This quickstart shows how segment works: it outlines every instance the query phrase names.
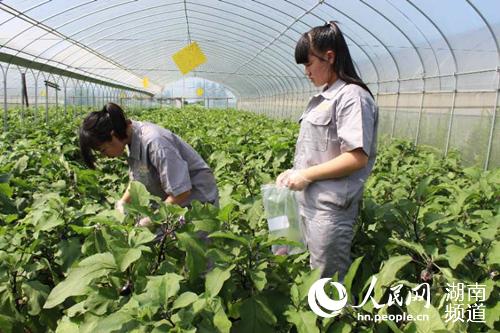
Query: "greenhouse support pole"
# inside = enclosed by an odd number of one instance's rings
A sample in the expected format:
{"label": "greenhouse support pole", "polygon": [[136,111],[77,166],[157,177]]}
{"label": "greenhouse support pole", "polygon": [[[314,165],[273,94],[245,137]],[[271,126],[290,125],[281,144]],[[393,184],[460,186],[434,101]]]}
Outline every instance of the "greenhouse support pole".
{"label": "greenhouse support pole", "polygon": [[281,96],[282,98],[280,100],[280,106],[281,108],[280,117],[282,120],[285,116],[286,110],[285,111],[286,97],[284,91]]}
{"label": "greenhouse support pole", "polygon": [[494,130],[496,121],[496,117],[498,105],[498,101],[500,84],[500,67],[497,67],[497,86],[496,90],[495,101],[492,118],[491,126],[490,130],[488,143],[487,152],[484,168],[484,170],[488,170],[491,152],[492,147]]}
{"label": "greenhouse support pole", "polygon": [[419,114],[417,124],[417,129],[415,137],[414,146],[418,145],[418,142],[420,130],[421,119],[423,111],[424,102],[425,92],[425,82],[424,77],[422,77],[423,81],[423,85],[421,101],[420,106]]}
{"label": "greenhouse support pole", "polygon": [[37,120],[39,115],[38,114],[38,76],[39,75],[35,76],[35,80],[34,95],[34,118],[35,122]]}
{"label": "greenhouse support pole", "polygon": [[457,80],[458,82],[457,73],[455,72],[453,73],[454,79],[454,87],[452,100],[452,104],[450,112],[450,117],[448,127],[447,137],[446,141],[445,152],[445,157],[448,155],[451,138],[451,134],[453,123],[455,108],[456,103],[457,87]]}
{"label": "greenhouse support pole", "polygon": [[45,100],[45,121],[47,125],[48,123],[48,96],[49,98],[48,91],[49,93],[48,89],[48,85],[46,83],[45,88],[45,95],[46,93]]}
{"label": "greenhouse support pole", "polygon": [[63,78],[64,94],[64,116],[66,119],[67,115],[67,80],[66,82]]}
{"label": "greenhouse support pole", "polygon": [[55,88],[56,105],[56,117],[58,114],[58,88]]}
{"label": "greenhouse support pole", "polygon": [[7,66],[5,71],[3,70],[3,66],[2,68],[3,78],[4,98],[4,109],[3,120],[4,124],[3,125],[4,131],[7,131],[8,129],[8,112],[7,93],[7,75],[8,67],[10,66]]}
{"label": "greenhouse support pole", "polygon": [[275,118],[278,118],[277,111],[277,95],[275,92],[274,97],[273,113],[273,117]]}
{"label": "greenhouse support pole", "polygon": [[[398,83],[398,87],[397,91],[396,102],[393,120],[391,130],[391,137],[390,135],[391,141],[394,137],[395,129],[397,113],[398,113],[399,104],[400,96],[400,89],[401,83],[399,78],[397,79]],[[377,89],[378,91],[378,88]]]}

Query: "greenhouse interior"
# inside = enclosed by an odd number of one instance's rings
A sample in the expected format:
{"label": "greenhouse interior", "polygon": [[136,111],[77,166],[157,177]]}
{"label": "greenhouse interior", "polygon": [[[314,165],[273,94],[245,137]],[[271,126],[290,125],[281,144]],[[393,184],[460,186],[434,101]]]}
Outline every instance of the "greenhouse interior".
{"label": "greenhouse interior", "polygon": [[[1,0],[0,5],[0,269],[0,332],[500,332],[500,217],[500,102],[500,2],[493,0],[100,0]],[[195,160],[186,160],[161,172],[150,155],[141,167],[158,177],[158,184],[145,183],[133,170],[134,142],[123,141],[116,126],[103,142],[92,136],[100,118],[90,126],[91,117],[106,111],[110,120],[115,106],[124,112],[130,130],[153,131],[159,125],[164,136],[184,149],[204,167],[210,179],[178,171]],[[314,101],[325,96],[340,81],[339,66],[342,51],[333,47],[318,57],[312,28],[342,32],[354,70],[364,85],[349,80],[347,86],[362,86],[362,112],[375,112],[376,118],[340,130],[342,115],[336,118],[304,120],[315,110]],[[346,248],[324,247],[319,258],[310,235],[319,235],[304,207],[327,213],[354,211],[349,233],[339,237],[339,226],[321,231],[331,244],[353,238],[345,271],[339,267],[330,287],[314,283],[325,277],[323,269]],[[316,176],[333,141],[343,152],[359,129],[361,144],[346,152],[361,166],[334,176]],[[312,82],[312,67],[324,65],[333,55],[327,81]],[[100,144],[116,138],[124,158],[116,158]],[[308,62],[296,61],[300,41],[309,44]],[[330,131],[325,141],[307,142],[326,123]],[[212,185],[215,198],[194,187],[197,178],[202,189]],[[334,186],[346,187],[340,205],[334,200],[341,191]],[[404,303],[395,286],[409,291]],[[411,295],[424,285],[428,287],[425,295]],[[360,180],[362,199],[354,194]],[[264,187],[285,180],[286,186]],[[182,176],[192,183],[187,187],[180,183]],[[307,172],[297,166],[309,162]],[[174,148],[157,148],[166,154]],[[88,162],[97,159],[95,170]],[[156,187],[165,197],[153,194]],[[427,297],[427,304],[414,300]]]}

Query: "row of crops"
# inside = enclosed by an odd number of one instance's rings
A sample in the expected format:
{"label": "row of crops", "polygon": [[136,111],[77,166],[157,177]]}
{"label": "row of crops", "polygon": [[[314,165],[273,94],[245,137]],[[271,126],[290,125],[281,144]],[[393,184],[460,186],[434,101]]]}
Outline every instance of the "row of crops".
{"label": "row of crops", "polygon": [[[273,181],[278,173],[290,167],[298,128],[296,124],[233,110],[207,110],[200,108],[174,109],[127,110],[131,118],[151,121],[170,129],[192,145],[213,168],[220,191],[220,209],[196,204],[191,210],[161,204],[138,183],[132,185],[134,199],[126,216],[111,208],[127,186],[125,159],[102,160],[96,171],[84,169],[77,146],[78,119],[51,115],[48,125],[26,113],[20,122],[12,121],[8,131],[0,134],[0,332],[308,332],[473,332],[500,331],[499,280],[500,253],[499,226],[500,172],[498,168],[487,172],[474,168],[461,168],[459,154],[450,154],[446,160],[429,150],[401,141],[380,145],[376,166],[368,182],[352,248],[354,260],[344,282],[351,303],[359,304],[366,294],[373,276],[377,277],[371,300],[358,309],[347,308],[336,318],[320,318],[311,311],[307,301],[309,288],[320,276],[308,268],[308,253],[289,256],[274,256],[269,247],[285,241],[269,236],[260,195],[260,185]],[[447,290],[452,283],[484,285],[481,320],[446,320],[452,302]],[[414,288],[424,282],[430,285],[430,306],[425,308],[421,302],[396,304],[377,309],[373,303],[387,303],[392,285],[403,284],[404,288]],[[383,314],[428,314],[426,321],[375,321],[359,320],[358,314]],[[148,215],[156,223],[166,223],[171,232],[158,241],[149,229],[134,227],[135,219]],[[198,231],[208,232],[209,241],[199,240]],[[460,305],[469,309],[475,300],[464,300]],[[186,224],[178,224],[180,215],[185,215]],[[17,111],[9,111],[15,120]],[[160,209],[150,209],[154,202]]]}

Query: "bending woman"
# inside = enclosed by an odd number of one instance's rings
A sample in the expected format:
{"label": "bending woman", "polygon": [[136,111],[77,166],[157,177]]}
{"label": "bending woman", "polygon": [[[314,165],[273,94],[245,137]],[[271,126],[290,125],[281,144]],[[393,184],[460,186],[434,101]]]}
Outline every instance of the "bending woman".
{"label": "bending woman", "polygon": [[[148,122],[143,122],[126,119],[123,111],[117,104],[107,103],[101,111],[91,112],[84,120],[79,132],[80,148],[84,161],[88,167],[93,168],[96,160],[93,152],[97,151],[108,157],[117,157],[122,155],[127,145],[129,152],[128,157],[129,173],[130,179],[141,182],[151,194],[158,196],[167,203],[187,206],[194,200],[218,205],[218,192],[214,176],[208,165],[196,151],[179,137],[166,129]],[[123,212],[124,203],[129,203],[131,198],[128,189],[114,207]]]}

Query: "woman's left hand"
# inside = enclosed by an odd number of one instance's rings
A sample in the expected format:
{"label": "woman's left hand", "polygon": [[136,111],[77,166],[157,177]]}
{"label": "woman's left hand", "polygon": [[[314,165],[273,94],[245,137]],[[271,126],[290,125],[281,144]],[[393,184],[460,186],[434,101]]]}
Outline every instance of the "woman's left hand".
{"label": "woman's left hand", "polygon": [[305,189],[312,181],[304,175],[304,171],[302,170],[292,170],[292,171],[288,177],[286,184],[286,186],[295,191],[301,191]]}

